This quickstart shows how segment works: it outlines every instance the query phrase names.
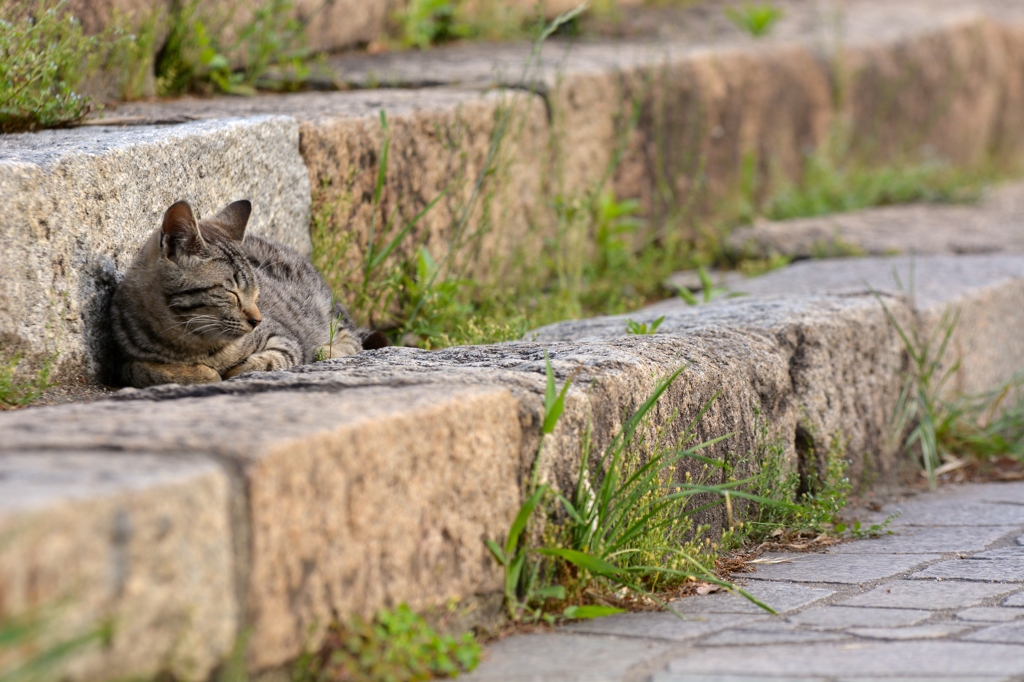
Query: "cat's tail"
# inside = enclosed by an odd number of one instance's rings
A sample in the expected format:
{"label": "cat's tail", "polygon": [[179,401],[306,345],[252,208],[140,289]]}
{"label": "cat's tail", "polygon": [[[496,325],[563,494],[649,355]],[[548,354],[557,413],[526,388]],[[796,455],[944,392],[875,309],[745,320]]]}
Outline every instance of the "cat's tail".
{"label": "cat's tail", "polygon": [[356,326],[351,318],[346,308],[340,301],[336,301],[333,306],[333,312],[334,316],[341,320],[349,328],[354,330],[354,334],[359,341],[364,350],[370,350],[388,347],[391,345],[387,338],[382,332],[368,329]]}

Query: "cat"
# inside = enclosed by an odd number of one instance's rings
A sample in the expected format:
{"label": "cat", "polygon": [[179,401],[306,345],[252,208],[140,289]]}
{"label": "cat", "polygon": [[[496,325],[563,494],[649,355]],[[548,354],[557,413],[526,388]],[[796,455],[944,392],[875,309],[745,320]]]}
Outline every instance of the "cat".
{"label": "cat", "polygon": [[250,201],[234,202],[209,219],[197,220],[190,205],[182,200],[168,207],[162,224],[141,248],[112,297],[110,311],[111,333],[114,347],[112,374],[115,384],[140,388],[166,383],[191,384],[215,382],[249,372],[281,370],[316,360],[354,355],[361,350],[388,345],[381,333],[357,329],[343,306],[334,303],[330,289],[312,264],[290,248],[265,238],[245,233],[252,209]]}

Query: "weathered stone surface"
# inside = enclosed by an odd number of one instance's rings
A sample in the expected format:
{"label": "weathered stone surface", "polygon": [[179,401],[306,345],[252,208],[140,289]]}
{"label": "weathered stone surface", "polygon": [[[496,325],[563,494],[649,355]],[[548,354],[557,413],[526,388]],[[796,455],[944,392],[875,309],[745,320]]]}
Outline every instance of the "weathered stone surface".
{"label": "weathered stone surface", "polygon": [[941,639],[954,636],[966,630],[969,626],[961,626],[944,623],[905,627],[887,627],[851,628],[847,632],[862,638],[887,640],[894,641],[928,639]]}
{"label": "weathered stone surface", "polygon": [[1000,642],[1010,644],[1024,644],[1024,623],[1014,623],[993,626],[979,630],[963,638],[972,641],[993,642]]}
{"label": "weathered stone surface", "polygon": [[507,390],[496,387],[423,386],[405,389],[369,388],[330,394],[322,392],[283,392],[165,401],[104,402],[3,415],[4,452],[18,442],[29,448],[101,447],[148,452],[204,451],[234,461],[247,493],[249,550],[247,610],[252,623],[251,663],[258,668],[282,663],[300,654],[314,627],[314,639],[337,613],[370,612],[386,604],[409,603],[414,609],[443,604],[447,599],[501,590],[501,574],[482,541],[504,536],[520,503],[519,478],[522,431],[519,406]]}
{"label": "weathered stone surface", "polygon": [[774,557],[789,559],[786,563],[759,564],[758,570],[749,578],[760,580],[786,580],[796,582],[812,582],[850,584],[857,584],[889,577],[910,571],[916,567],[940,558],[936,555],[840,555],[818,554],[787,554]]}
{"label": "weathered stone surface", "polygon": [[830,548],[829,552],[833,554],[903,554],[953,552],[966,553],[978,552],[1003,537],[1015,531],[1016,526],[943,526],[935,527],[897,526],[893,531],[893,535],[885,535],[867,542],[843,543]]}
{"label": "weathered stone surface", "polygon": [[850,639],[842,633],[829,632],[824,630],[802,630],[790,624],[773,619],[765,622],[747,625],[723,631],[701,640],[701,646],[732,646],[755,645],[784,644],[802,644],[814,642],[824,642]]}
{"label": "weathered stone surface", "polygon": [[1019,592],[1019,593],[1012,595],[1002,602],[1003,606],[1013,607],[1018,606],[1024,607],[1024,592]]}
{"label": "weathered stone surface", "polygon": [[789,622],[811,627],[833,630],[840,630],[856,627],[899,627],[916,625],[932,616],[931,612],[917,609],[879,608],[839,606],[821,606],[808,609],[788,618]]}
{"label": "weathered stone surface", "polygon": [[727,629],[765,621],[773,617],[762,611],[762,615],[713,613],[698,615],[678,615],[666,612],[652,614],[648,613],[625,613],[593,620],[575,623],[564,628],[565,632],[635,637],[650,640],[688,641],[704,635]]}
{"label": "weathered stone surface", "polygon": [[[665,210],[661,202],[720,197],[737,187],[745,159],[753,159],[764,176],[781,175],[794,179],[803,166],[804,150],[822,145],[841,117],[851,126],[859,152],[879,159],[919,155],[923,147],[963,163],[977,160],[994,148],[1011,155],[1021,141],[1014,131],[1021,118],[1016,107],[1022,96],[1015,76],[1024,56],[1017,46],[1024,15],[1008,0],[968,3],[940,0],[893,3],[881,1],[846,4],[841,28],[813,5],[792,2],[768,38],[756,41],[741,33],[718,13],[696,10],[684,20],[664,26],[660,38],[612,43],[600,41],[548,44],[529,80],[547,91],[559,146],[558,168],[567,188],[579,190],[605,172],[621,137],[627,140],[626,154],[612,179],[619,196],[639,196],[650,210]],[[340,58],[332,63],[343,79],[360,87],[379,82],[399,86],[519,83],[530,47],[523,45],[493,49],[470,45],[432,51],[428,54]],[[624,127],[634,101],[641,108],[634,130]],[[839,80],[846,86],[838,107],[833,86]],[[658,186],[671,188],[673,199],[659,196]]]}
{"label": "weathered stone surface", "polygon": [[176,200],[187,199],[202,213],[212,213],[235,199],[248,198],[255,205],[251,222],[254,232],[275,238],[309,254],[309,181],[298,150],[298,127],[291,119],[264,117],[256,119],[195,123],[172,127],[144,127],[132,129],[84,128],[0,137],[0,195],[7,200],[0,226],[0,343],[6,356],[19,351],[36,366],[42,359],[54,355],[58,376],[95,371],[105,335],[101,321],[113,287],[148,234],[159,226],[164,210]]}
{"label": "weathered stone surface", "polygon": [[[834,594],[832,590],[808,587],[803,585],[787,583],[754,582],[743,586],[744,590],[772,608],[780,614],[797,609]],[[701,596],[692,596],[672,603],[672,608],[682,614],[738,613],[763,614],[764,610],[741,595],[725,592]]]}
{"label": "weathered stone surface", "polygon": [[908,581],[902,580],[881,585],[868,592],[854,596],[840,602],[841,606],[851,606],[938,610],[968,607],[999,596],[1014,588],[1009,586],[978,583],[967,583],[943,581]]}
{"label": "weathered stone surface", "polygon": [[915,579],[953,579],[986,582],[1024,582],[1024,561],[1010,560],[992,560],[956,559],[935,564],[911,576]]}
{"label": "weathered stone surface", "polygon": [[1018,525],[1024,523],[1024,505],[975,503],[971,502],[959,504],[955,503],[940,506],[916,503],[912,501],[896,506],[900,513],[899,517],[893,521],[893,526],[957,526],[974,527],[981,526],[1002,527],[1008,524]]}
{"label": "weathered stone surface", "polygon": [[[846,441],[852,480],[858,481],[867,466],[873,471],[888,472],[895,466],[887,442],[888,424],[899,390],[898,375],[902,352],[900,343],[879,304],[871,296],[830,298],[776,296],[734,299],[691,308],[681,302],[666,302],[629,316],[613,316],[556,324],[529,334],[542,342],[626,338],[626,318],[648,322],[662,315],[666,317],[657,334],[648,338],[670,337],[675,335],[721,337],[727,328],[742,329],[746,334],[771,340],[787,367],[786,390],[800,406],[798,414],[788,415],[785,422],[766,415],[769,422],[779,429],[781,443],[795,455],[798,448],[805,457],[812,448],[820,464],[838,436]],[[899,316],[909,314],[894,301]],[[735,355],[726,362],[734,365],[739,358]]]}
{"label": "weathered stone surface", "polygon": [[1013,546],[976,553],[970,558],[981,559],[1024,559],[1024,548],[1017,546]]}
{"label": "weathered stone surface", "polygon": [[818,217],[780,221],[760,221],[751,226],[738,229],[731,234],[728,242],[736,251],[749,255],[783,254],[807,258],[828,255],[852,255],[851,251],[876,256],[899,254],[974,254],[1024,251],[1024,237],[1018,227],[1024,216],[1024,185],[1013,184],[993,190],[976,205],[960,206],[925,204],[885,207]]}
{"label": "weathered stone surface", "polygon": [[977,607],[958,612],[956,615],[958,619],[968,621],[995,622],[1008,622],[1017,620],[1024,617],[1024,608],[1019,608],[1003,606],[1004,607]]}
{"label": "weathered stone surface", "polygon": [[838,671],[857,671],[859,676],[872,678],[889,676],[896,677],[915,676],[933,679],[940,677],[966,677],[1020,674],[1021,648],[991,644],[939,641],[901,642],[876,642],[866,641],[851,645],[820,643],[791,648],[784,645],[751,646],[697,650],[670,663],[667,669],[669,673],[704,674],[756,674],[768,677],[795,677],[832,676]]}
{"label": "weathered stone surface", "polygon": [[28,615],[52,620],[38,635],[15,648],[5,646],[0,656],[0,674],[11,670],[37,646],[49,647],[98,630],[108,621],[114,628],[110,647],[94,644],[70,659],[61,671],[73,679],[150,678],[167,671],[183,680],[204,680],[233,647],[239,624],[232,545],[230,484],[223,470],[209,458],[194,455],[156,456],[130,450],[119,454],[92,452],[20,452],[16,450],[0,452],[0,620]]}
{"label": "weathered stone surface", "polygon": [[1024,255],[952,256],[933,255],[914,258],[868,258],[804,261],[744,283],[744,291],[750,295],[828,293],[848,295],[871,290],[899,295],[913,291],[915,305],[925,328],[936,329],[945,311],[959,312],[959,317],[945,362],[950,366],[958,360],[961,365],[946,387],[949,392],[976,393],[997,389],[1015,372],[1024,369],[1024,338],[1014,329],[1024,329],[1024,312],[1017,303],[1024,294]]}
{"label": "weathered stone surface", "polygon": [[505,639],[488,648],[488,656],[474,672],[459,678],[472,682],[546,682],[552,680],[567,682],[618,682],[631,667],[656,658],[665,653],[669,647],[663,642],[638,640],[634,638],[600,637],[565,634],[549,635],[537,634]]}

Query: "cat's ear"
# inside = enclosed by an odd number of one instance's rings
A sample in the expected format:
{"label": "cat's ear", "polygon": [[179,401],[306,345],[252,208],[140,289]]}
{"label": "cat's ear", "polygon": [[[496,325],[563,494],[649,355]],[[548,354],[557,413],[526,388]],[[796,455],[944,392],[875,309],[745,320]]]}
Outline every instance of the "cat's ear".
{"label": "cat's ear", "polygon": [[178,254],[196,254],[203,248],[204,244],[196,219],[190,205],[184,201],[179,201],[172,205],[166,212],[161,230],[161,245],[164,255],[173,260]]}
{"label": "cat's ear", "polygon": [[245,232],[252,210],[252,204],[247,200],[240,200],[229,204],[210,220],[219,224],[224,230],[227,237],[235,241],[241,241],[244,237]]}

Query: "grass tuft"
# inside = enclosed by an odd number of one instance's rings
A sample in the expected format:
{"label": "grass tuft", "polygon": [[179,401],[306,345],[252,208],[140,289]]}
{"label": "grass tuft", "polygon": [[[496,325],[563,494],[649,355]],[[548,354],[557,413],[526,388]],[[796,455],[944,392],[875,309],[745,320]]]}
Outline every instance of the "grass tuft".
{"label": "grass tuft", "polygon": [[392,682],[413,682],[441,677],[455,677],[460,673],[472,671],[479,663],[481,650],[470,632],[458,638],[440,634],[428,625],[425,620],[403,604],[393,610],[380,610],[370,622],[355,615],[347,624],[336,623],[329,629],[326,642],[318,652],[304,654],[294,666],[293,682],[377,682],[381,680]]}
{"label": "grass tuft", "polygon": [[[894,413],[893,435],[900,441],[900,446],[920,467],[934,490],[939,475],[963,466],[968,459],[983,461],[998,457],[1010,457],[1024,462],[1024,375],[1016,374],[995,390],[972,395],[948,395],[947,386],[960,367],[960,359],[951,360],[947,355],[960,318],[959,310],[946,309],[931,332],[923,333],[914,326],[902,326],[879,294],[875,295],[902,342],[911,364]],[[909,294],[913,300],[912,285]]]}

